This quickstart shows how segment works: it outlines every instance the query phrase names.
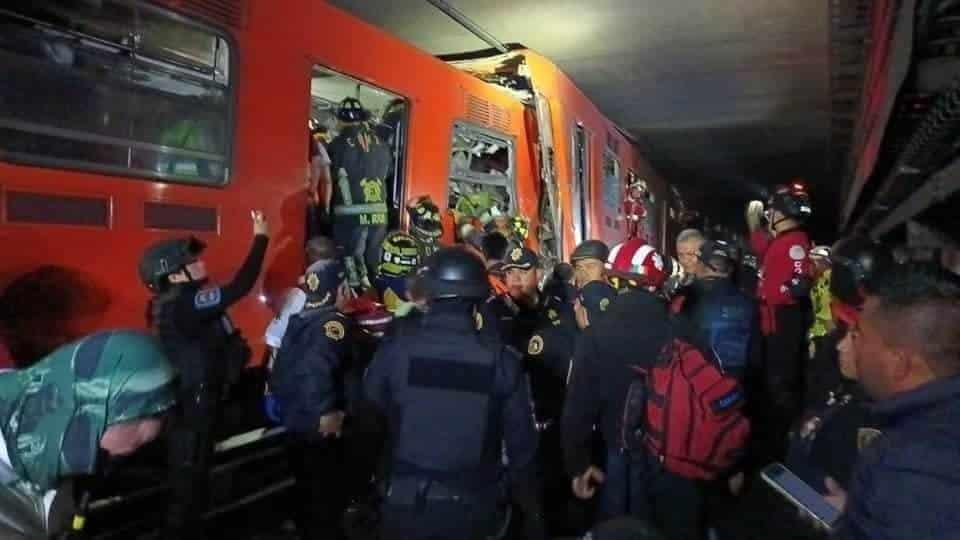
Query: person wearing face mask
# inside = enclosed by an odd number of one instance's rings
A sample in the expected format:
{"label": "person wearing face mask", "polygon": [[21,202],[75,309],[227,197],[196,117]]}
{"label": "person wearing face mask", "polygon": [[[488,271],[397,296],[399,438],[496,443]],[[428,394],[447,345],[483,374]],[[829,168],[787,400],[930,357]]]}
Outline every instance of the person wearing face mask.
{"label": "person wearing face mask", "polygon": [[[0,374],[0,537],[7,539],[45,538],[65,531],[73,505],[69,481],[72,477],[102,473],[106,459],[128,455],[158,437],[164,424],[164,415],[175,405],[175,373],[158,342],[148,335],[130,331],[108,331],[95,334],[61,347],[28,368]],[[83,528],[81,519],[68,526],[75,531]]]}
{"label": "person wearing face mask", "polygon": [[248,294],[255,284],[260,273],[268,242],[268,225],[262,213],[256,210],[252,213],[254,240],[246,259],[232,281],[222,286],[208,284],[206,267],[200,257],[206,245],[195,238],[184,238],[162,241],[147,248],[139,266],[141,280],[153,294],[148,308],[148,324],[159,339],[170,360],[180,372],[178,408],[173,415],[169,448],[170,485],[171,495],[166,526],[167,538],[188,539],[201,537],[200,519],[204,510],[209,463],[214,444],[213,431],[221,408],[220,403],[229,381],[240,373],[249,360],[250,349],[227,314],[227,309]]}

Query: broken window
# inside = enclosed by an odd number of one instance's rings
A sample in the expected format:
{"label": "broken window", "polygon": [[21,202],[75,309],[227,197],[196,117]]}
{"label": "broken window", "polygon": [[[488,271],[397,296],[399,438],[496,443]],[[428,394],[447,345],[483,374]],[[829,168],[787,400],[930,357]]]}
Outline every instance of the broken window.
{"label": "broken window", "polygon": [[603,201],[609,215],[616,216],[622,212],[622,192],[623,188],[621,182],[621,165],[619,160],[614,152],[608,148],[605,150],[603,160]]}
{"label": "broken window", "polygon": [[484,222],[498,215],[510,215],[515,208],[514,169],[514,143],[512,138],[503,134],[461,122],[455,123],[451,148],[450,179],[448,206],[462,216],[479,219]]}

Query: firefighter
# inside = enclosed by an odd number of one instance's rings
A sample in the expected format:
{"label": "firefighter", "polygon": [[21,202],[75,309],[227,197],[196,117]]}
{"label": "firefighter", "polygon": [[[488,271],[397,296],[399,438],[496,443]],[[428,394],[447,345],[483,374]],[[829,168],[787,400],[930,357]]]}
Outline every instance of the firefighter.
{"label": "firefighter", "polygon": [[396,231],[387,235],[381,247],[381,259],[374,282],[374,286],[378,293],[385,308],[392,313],[402,308],[403,304],[409,301],[407,294],[407,285],[409,276],[420,266],[422,249],[419,242],[411,234]]}
{"label": "firefighter", "polygon": [[227,315],[227,309],[251,291],[259,276],[268,242],[268,226],[262,212],[252,211],[254,240],[246,259],[233,280],[224,286],[209,286],[205,264],[200,258],[205,245],[194,237],[161,241],[147,249],[139,265],[140,278],[155,296],[149,301],[148,322],[160,340],[170,360],[180,371],[178,408],[173,414],[169,441],[170,505],[167,517],[166,538],[187,539],[200,537],[200,521],[205,505],[209,463],[213,448],[213,431],[227,384],[243,369],[249,359],[250,349]]}
{"label": "firefighter", "polygon": [[387,231],[388,199],[386,181],[392,160],[390,150],[368,124],[369,114],[358,99],[348,98],[341,102],[337,115],[341,125],[340,133],[331,143],[329,147],[333,188],[328,203],[334,217],[333,236],[338,246],[344,250],[348,278],[352,287],[370,288],[370,278],[374,275],[379,258],[378,249]]}
{"label": "firefighter", "polygon": [[423,251],[422,256],[426,257],[437,251],[439,239],[444,232],[439,209],[429,196],[421,196],[410,201],[407,206],[407,210],[410,221],[410,232],[421,244]]}
{"label": "firefighter", "polygon": [[807,356],[806,334],[811,322],[810,291],[813,284],[809,254],[813,246],[804,227],[812,212],[809,195],[801,183],[795,182],[789,185],[778,187],[766,205],[765,216],[770,235],[767,240],[754,233],[754,248],[761,260],[758,294],[764,349],[764,386],[769,405],[766,409],[768,414],[767,444],[774,457],[782,456],[786,432],[798,413],[801,406],[804,360]]}

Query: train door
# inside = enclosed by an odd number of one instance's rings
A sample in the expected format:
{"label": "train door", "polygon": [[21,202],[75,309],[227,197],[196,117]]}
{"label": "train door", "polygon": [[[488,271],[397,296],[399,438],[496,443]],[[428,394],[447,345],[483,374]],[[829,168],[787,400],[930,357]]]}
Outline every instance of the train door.
{"label": "train door", "polygon": [[582,124],[578,123],[573,127],[572,142],[572,192],[573,226],[576,244],[580,244],[584,241],[591,238],[590,211],[590,181],[589,136]]}
{"label": "train door", "polygon": [[[368,114],[366,122],[377,136],[378,144],[387,145],[390,153],[390,166],[386,182],[386,200],[389,210],[388,228],[398,228],[401,220],[405,193],[404,166],[409,104],[408,100],[399,95],[321,66],[313,66],[310,91],[311,101],[308,123],[311,138],[310,147],[312,154],[314,144],[320,144],[324,152],[339,133],[343,125],[338,119],[338,111],[343,100],[350,98],[357,99]],[[338,182],[338,171],[330,171],[333,189],[342,189]]]}

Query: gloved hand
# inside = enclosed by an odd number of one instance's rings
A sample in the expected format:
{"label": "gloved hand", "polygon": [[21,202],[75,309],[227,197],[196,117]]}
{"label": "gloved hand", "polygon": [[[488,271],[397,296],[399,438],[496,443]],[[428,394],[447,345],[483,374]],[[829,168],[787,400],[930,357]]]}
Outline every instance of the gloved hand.
{"label": "gloved hand", "polygon": [[763,226],[764,216],[764,203],[758,200],[752,200],[748,205],[746,211],[746,221],[750,231],[754,231]]}

